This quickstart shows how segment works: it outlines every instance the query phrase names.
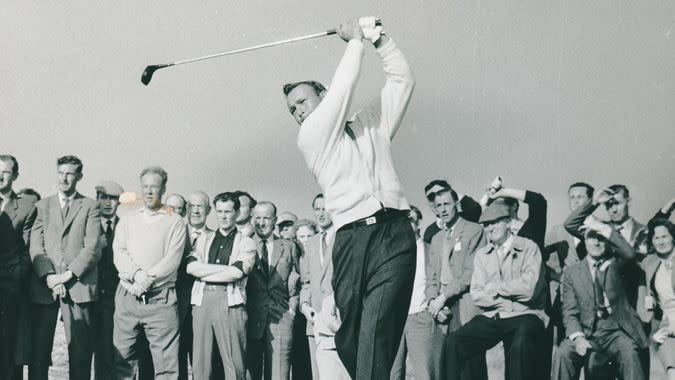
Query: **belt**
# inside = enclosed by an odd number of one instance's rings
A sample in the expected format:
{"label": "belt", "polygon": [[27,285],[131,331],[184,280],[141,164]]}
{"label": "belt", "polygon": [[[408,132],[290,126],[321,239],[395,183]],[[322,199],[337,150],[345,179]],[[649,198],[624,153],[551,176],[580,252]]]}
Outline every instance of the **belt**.
{"label": "belt", "polygon": [[151,297],[165,290],[171,289],[169,288],[164,288],[166,289],[162,289],[151,291],[146,292],[139,296],[135,296],[136,300],[140,303],[145,304],[153,304],[162,302],[165,300],[153,300]]}
{"label": "belt", "polygon": [[227,287],[227,285],[223,284],[207,284],[209,283],[205,284],[204,289],[206,291],[226,291]]}
{"label": "belt", "polygon": [[361,227],[394,220],[403,219],[407,219],[409,215],[409,210],[402,210],[391,208],[383,208],[372,215],[368,217],[361,219],[355,221],[344,225],[337,230],[340,231],[348,229],[353,229]]}

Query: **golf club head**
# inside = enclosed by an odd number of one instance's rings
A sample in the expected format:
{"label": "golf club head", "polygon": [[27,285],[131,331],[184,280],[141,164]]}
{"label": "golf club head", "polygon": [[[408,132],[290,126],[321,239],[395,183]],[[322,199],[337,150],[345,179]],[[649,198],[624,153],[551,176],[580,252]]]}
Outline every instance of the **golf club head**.
{"label": "golf club head", "polygon": [[146,67],[142,74],[141,81],[143,84],[147,86],[151,80],[153,75],[155,71],[166,67],[172,66],[172,64],[162,64],[160,65],[150,65]]}

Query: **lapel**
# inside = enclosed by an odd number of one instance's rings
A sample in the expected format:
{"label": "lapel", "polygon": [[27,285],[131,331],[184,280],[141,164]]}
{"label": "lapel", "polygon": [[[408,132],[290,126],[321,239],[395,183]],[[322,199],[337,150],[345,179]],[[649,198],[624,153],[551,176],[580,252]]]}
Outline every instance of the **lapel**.
{"label": "lapel", "polygon": [[272,268],[276,268],[282,254],[283,254],[282,245],[281,239],[277,239],[274,235],[271,235],[272,245],[272,249],[270,253],[269,251],[270,259],[270,271]]}
{"label": "lapel", "polygon": [[[209,252],[212,244],[216,236],[216,231],[210,231],[206,230],[205,233],[200,234],[197,239],[195,243],[195,247],[198,251],[204,263],[208,263]],[[202,244],[203,249],[199,249],[200,243],[200,239],[203,243]]]}
{"label": "lapel", "polygon": [[82,195],[77,192],[72,201],[72,203],[69,207],[69,211],[63,224],[63,232],[64,234],[68,227],[73,221],[82,204]]}
{"label": "lapel", "polygon": [[11,220],[12,220],[17,217],[18,202],[19,204],[18,199],[15,193],[13,192],[12,192],[6,205],[5,204],[4,213],[6,213],[10,219]]}
{"label": "lapel", "polygon": [[450,252],[450,256],[451,258],[457,244],[460,240],[462,236],[464,225],[464,221],[460,216],[455,224],[452,235],[448,229],[448,236],[446,239],[447,245],[448,243],[447,251]]}
{"label": "lapel", "polygon": [[646,278],[646,283],[650,288],[657,270],[660,264],[660,259],[655,255],[650,255],[645,258],[644,263],[644,270]]}
{"label": "lapel", "polygon": [[579,272],[580,276],[579,280],[581,281],[577,285],[577,289],[585,293],[587,298],[585,299],[595,310],[595,297],[593,292],[594,288],[593,280],[591,272],[588,261],[584,259],[579,262],[580,267]]}
{"label": "lapel", "polygon": [[54,221],[57,226],[59,231],[62,231],[64,223],[63,218],[61,212],[61,208],[59,200],[58,194],[51,197],[47,199],[47,205],[48,209],[51,214],[51,220]]}
{"label": "lapel", "polygon": [[[324,252],[324,262],[322,266],[319,256],[316,261],[320,267],[320,274],[321,272],[320,278],[322,282],[325,277],[329,267],[332,260],[332,251],[334,239],[329,239],[327,234],[326,238],[327,242],[326,247],[327,245],[326,252]],[[320,250],[321,242],[320,237],[317,241]]]}

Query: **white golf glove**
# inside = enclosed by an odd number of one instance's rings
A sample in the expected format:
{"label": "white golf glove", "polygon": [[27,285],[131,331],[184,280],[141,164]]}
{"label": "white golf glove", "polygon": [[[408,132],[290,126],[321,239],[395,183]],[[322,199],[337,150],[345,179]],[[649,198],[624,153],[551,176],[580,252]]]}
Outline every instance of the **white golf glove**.
{"label": "white golf glove", "polygon": [[368,16],[366,17],[361,17],[359,20],[359,25],[361,26],[364,37],[374,43],[378,40],[383,32],[383,27],[376,25],[377,18],[373,16]]}

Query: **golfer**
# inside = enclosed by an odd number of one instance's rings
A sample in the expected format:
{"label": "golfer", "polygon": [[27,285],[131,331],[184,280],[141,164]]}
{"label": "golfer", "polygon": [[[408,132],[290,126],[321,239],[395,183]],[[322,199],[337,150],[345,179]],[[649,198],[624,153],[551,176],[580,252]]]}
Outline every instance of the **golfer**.
{"label": "golfer", "polygon": [[[310,169],[316,178],[325,196],[325,205],[337,228],[333,253],[334,276],[332,280],[336,303],[343,323],[334,338],[339,356],[353,379],[384,379],[389,377],[407,316],[415,271],[416,247],[415,236],[408,220],[409,207],[394,167],[390,148],[412,94],[414,83],[411,71],[403,55],[393,40],[383,33],[374,16],[348,22],[338,27],[337,33],[348,45],[328,90],[319,82],[309,81],[284,85],[288,109],[300,126],[298,145]],[[366,41],[372,42],[383,64],[386,81],[379,100],[350,116],[350,106],[359,75]]]}

